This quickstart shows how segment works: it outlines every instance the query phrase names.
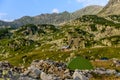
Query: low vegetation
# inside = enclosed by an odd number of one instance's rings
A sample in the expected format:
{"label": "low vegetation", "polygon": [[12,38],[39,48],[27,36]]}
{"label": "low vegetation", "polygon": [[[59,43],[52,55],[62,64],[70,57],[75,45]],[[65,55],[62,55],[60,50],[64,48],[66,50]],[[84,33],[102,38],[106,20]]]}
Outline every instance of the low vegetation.
{"label": "low vegetation", "polygon": [[[119,32],[119,23],[116,23],[108,20],[102,17],[100,17],[93,15],[86,15],[74,20],[70,22],[72,23],[68,23],[61,25],[63,26],[56,26],[49,24],[38,24],[40,25],[29,24],[19,27],[21,28],[15,29],[6,29],[4,28],[0,30],[0,38],[1,36],[0,43],[0,60],[7,60],[11,62],[12,64],[16,65],[20,65],[24,64],[25,65],[29,65],[30,62],[35,59],[52,59],[52,60],[68,62],[69,57],[71,60],[71,53],[72,53],[76,54],[73,56],[79,56],[89,59],[87,60],[92,60],[99,59],[103,57],[112,58],[120,58],[119,53],[120,53],[119,48],[120,50],[119,43],[120,45]],[[115,34],[114,31],[117,31]],[[2,36],[6,36],[7,37],[2,37]],[[107,34],[107,38],[106,36]]]}
{"label": "low vegetation", "polygon": [[74,58],[69,62],[67,66],[68,66],[69,69],[73,70],[77,69],[84,70],[88,70],[93,69],[93,67],[91,63],[89,62],[90,61],[81,57],[77,57],[75,58]]}

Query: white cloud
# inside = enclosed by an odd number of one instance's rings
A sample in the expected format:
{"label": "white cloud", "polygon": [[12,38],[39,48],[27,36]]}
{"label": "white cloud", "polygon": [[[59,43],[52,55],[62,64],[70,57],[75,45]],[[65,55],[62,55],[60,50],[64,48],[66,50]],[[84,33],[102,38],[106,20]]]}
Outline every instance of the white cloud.
{"label": "white cloud", "polygon": [[87,1],[88,0],[75,0],[80,3]]}
{"label": "white cloud", "polygon": [[59,13],[59,10],[55,8],[52,10],[52,13]]}
{"label": "white cloud", "polygon": [[7,13],[0,13],[0,17],[2,15],[7,15]]}
{"label": "white cloud", "polygon": [[12,20],[6,19],[1,19],[4,21],[8,22],[12,22],[14,20],[10,19]]}
{"label": "white cloud", "polygon": [[83,5],[83,6],[94,5],[100,5],[104,6],[108,1],[109,0],[76,0],[76,2],[77,2]]}
{"label": "white cloud", "polygon": [[11,20],[7,19],[6,19],[8,15],[7,13],[0,13],[0,20],[1,20],[9,22],[14,21],[10,19]]}
{"label": "white cloud", "polygon": [[7,16],[7,13],[0,13],[0,19],[1,19],[6,16]]}
{"label": "white cloud", "polygon": [[6,13],[0,13],[0,16],[6,16],[8,14]]}

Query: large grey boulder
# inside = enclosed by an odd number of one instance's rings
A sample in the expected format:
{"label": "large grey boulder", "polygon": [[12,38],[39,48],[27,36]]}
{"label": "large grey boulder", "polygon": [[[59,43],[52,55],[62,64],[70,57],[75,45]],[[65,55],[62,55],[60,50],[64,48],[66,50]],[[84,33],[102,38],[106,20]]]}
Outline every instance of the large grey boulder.
{"label": "large grey boulder", "polygon": [[112,70],[108,69],[107,71],[106,69],[106,74],[111,75],[118,73],[115,71],[117,70]]}
{"label": "large grey boulder", "polygon": [[34,79],[26,76],[27,77],[21,77],[17,80],[36,80],[38,79]]}
{"label": "large grey boulder", "polygon": [[99,74],[102,75],[106,74],[106,70],[103,68],[97,68],[93,71],[95,74]]}
{"label": "large grey boulder", "polygon": [[[28,70],[29,74],[29,76],[35,79],[38,79],[40,77],[41,71],[40,69],[39,71],[39,69],[35,67],[32,67]],[[31,72],[29,72],[29,71],[30,71]]]}
{"label": "large grey boulder", "polygon": [[40,75],[42,71],[37,68],[33,65],[32,64],[29,68],[28,66],[28,70],[27,70],[22,74],[20,75],[24,77],[25,75],[25,77],[28,76],[34,79],[39,79],[40,77]]}
{"label": "large grey boulder", "polygon": [[47,74],[43,72],[42,72],[40,76],[41,80],[62,80],[60,78],[55,76],[51,74]]}
{"label": "large grey boulder", "polygon": [[118,73],[117,72],[116,77],[120,77],[120,73]]}
{"label": "large grey boulder", "polygon": [[32,71],[31,72],[29,75],[30,77],[31,75],[31,77],[36,79],[40,77],[41,71],[39,69],[35,69]]}
{"label": "large grey boulder", "polygon": [[74,74],[73,75],[73,79],[76,80],[89,80],[89,78],[82,74],[83,73],[78,70],[75,70]]}

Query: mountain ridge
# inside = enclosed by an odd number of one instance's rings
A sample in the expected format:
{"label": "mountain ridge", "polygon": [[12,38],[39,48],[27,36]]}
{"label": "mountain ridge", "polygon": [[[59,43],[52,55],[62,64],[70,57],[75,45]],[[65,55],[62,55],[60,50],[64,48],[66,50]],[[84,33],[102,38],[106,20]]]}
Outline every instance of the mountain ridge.
{"label": "mountain ridge", "polygon": [[[74,15],[80,15],[80,16],[76,16],[76,18],[78,18],[81,17],[81,15],[94,15],[96,14],[99,12],[103,9],[103,6],[100,6],[100,5],[91,5],[81,9],[74,12],[72,14]],[[82,14],[80,15],[80,14]]]}
{"label": "mountain ridge", "polygon": [[120,15],[120,9],[119,11],[120,7],[120,0],[109,0],[108,4],[103,8],[103,10],[99,11],[101,12],[97,14],[101,16],[115,15]]}
{"label": "mountain ridge", "polygon": [[[90,6],[86,6],[88,7],[83,8],[72,13],[70,13],[66,11],[65,11],[61,13],[46,14],[43,14],[32,17],[28,16],[23,16],[22,18],[14,20],[13,22],[8,22],[0,21],[0,26],[8,26],[17,27],[28,24],[32,23],[33,24],[52,24],[56,25],[57,23],[57,25],[61,23],[67,22],[67,21],[81,17],[83,15],[93,14],[96,15],[103,7],[102,6],[92,5]],[[94,14],[93,12],[94,10]]]}

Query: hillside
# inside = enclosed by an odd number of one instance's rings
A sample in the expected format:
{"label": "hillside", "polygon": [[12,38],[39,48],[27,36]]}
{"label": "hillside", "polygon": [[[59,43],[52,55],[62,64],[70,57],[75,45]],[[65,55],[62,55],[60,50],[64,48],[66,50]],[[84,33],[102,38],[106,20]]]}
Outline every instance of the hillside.
{"label": "hillside", "polygon": [[43,14],[36,16],[32,17],[28,16],[25,16],[21,18],[14,21],[13,23],[17,24],[18,26],[22,26],[23,25],[32,23],[33,24],[56,24],[54,25],[59,24],[70,20],[70,13],[66,11],[65,12],[59,13],[47,14]]}
{"label": "hillside", "polygon": [[91,15],[93,14],[97,14],[102,8],[101,6],[93,5],[94,6],[89,6],[82,9],[76,11],[72,13],[70,13],[66,11],[65,11],[61,13],[57,13],[47,14],[43,14],[31,17],[29,16],[25,16],[19,19],[17,19],[12,22],[6,22],[0,21],[0,26],[6,26],[19,27],[23,25],[30,24],[50,24],[59,25],[61,23],[67,22],[67,21],[75,19],[83,15],[85,15],[90,14],[88,15],[92,14]]}
{"label": "hillside", "polygon": [[[0,79],[1,80],[6,77],[7,79],[16,80],[57,80],[65,80],[70,79],[77,80],[75,79],[82,80],[116,80],[120,80],[120,15],[118,15],[110,13],[110,16],[106,11],[108,7],[110,9],[109,5],[118,5],[119,1],[120,0],[114,1],[116,0],[110,0],[110,1],[107,5],[102,11],[102,6],[89,6],[87,7],[72,13],[70,13],[66,11],[62,13],[44,14],[32,17],[28,16],[25,16],[12,22],[8,22],[0,21],[1,28],[0,29],[0,70],[1,74]],[[16,27],[17,28],[12,28],[12,27]]]}
{"label": "hillside", "polygon": [[[95,58],[91,58],[93,59],[105,57],[112,58],[120,58],[120,56],[116,55],[119,53],[120,39],[120,23],[116,23],[112,21],[110,21],[102,17],[99,17],[95,15],[84,15],[84,16],[69,22],[65,24],[60,26],[56,26],[49,24],[38,24],[40,25],[29,24],[22,26],[17,29],[3,28],[5,30],[0,30],[2,31],[0,34],[1,38],[0,39],[0,54],[1,52],[0,59],[2,60],[6,59],[13,63],[13,64],[17,65],[17,63],[22,63],[22,57],[26,55],[27,55],[27,64],[33,60],[36,59],[46,59],[59,60],[66,61],[67,58],[69,58],[70,54],[74,52],[75,51],[74,57],[76,55],[80,55],[84,57],[86,56],[90,58],[90,60],[92,55]],[[15,59],[17,58],[18,60],[16,63]],[[89,53],[89,49],[91,54],[87,54]],[[110,51],[108,50],[111,49]],[[85,51],[87,50],[88,52]],[[15,56],[17,57],[13,57],[14,56]]]}
{"label": "hillside", "polygon": [[[52,74],[57,74],[56,71],[59,72],[61,68],[57,65],[64,66],[63,62],[64,63],[66,64],[72,60],[76,57],[79,57],[80,60],[73,61],[71,65],[69,63],[67,67],[67,64],[63,70],[67,71],[64,69],[71,70],[69,69],[73,70],[69,72],[72,72],[71,77],[74,71],[75,72],[72,68],[76,69],[76,65],[80,66],[79,69],[86,69],[92,68],[93,70],[89,72],[92,76],[90,79],[97,80],[105,79],[109,80],[120,79],[119,73],[120,71],[120,65],[119,61],[120,57],[120,23],[114,21],[113,22],[114,18],[112,19],[112,14],[110,17],[112,20],[110,20],[103,17],[101,17],[94,15],[85,15],[83,16],[58,26],[50,24],[37,24],[39,25],[31,24],[27,24],[20,27],[16,29],[12,28],[4,28],[6,27],[0,28],[0,58],[1,64],[6,67],[7,63],[8,64],[9,61],[13,66],[20,66],[20,69],[26,69],[21,76],[20,73],[16,75],[14,74],[15,76],[20,75],[19,77],[23,79],[21,80],[26,80],[23,75],[28,76],[26,77],[32,79],[35,77],[36,80],[42,77],[37,78],[33,75],[32,77],[31,74],[37,73],[36,70],[37,68],[37,71],[41,70],[48,74],[46,71],[48,71],[52,70],[50,73],[50,75],[52,71]],[[50,64],[51,66],[46,67],[46,63],[48,65]],[[26,70],[29,72],[30,70],[30,73],[26,74]],[[88,63],[83,64],[86,60]],[[59,73],[64,76],[66,73],[65,74]],[[55,63],[56,67],[53,65]],[[3,71],[3,69],[5,67],[1,68]],[[7,69],[5,69],[6,72],[8,70]],[[86,72],[86,70],[81,72]],[[114,16],[119,16],[117,15],[113,15]],[[120,19],[116,19],[116,21],[118,20]],[[41,66],[40,68],[37,67]],[[35,65],[35,67],[32,66]],[[95,72],[98,71],[98,73]],[[52,62],[55,61],[57,62]],[[37,66],[36,65],[37,62]],[[8,67],[10,69],[12,69]]]}
{"label": "hillside", "polygon": [[[112,58],[120,58],[120,56],[118,56],[119,52],[120,44],[120,30],[119,15],[112,15],[105,17],[101,17],[96,15],[84,15],[76,19],[70,20],[69,22],[68,16],[70,16],[70,13],[69,13],[65,11],[65,12],[57,14],[58,13],[48,14],[43,14],[39,16],[32,17],[26,16],[18,20],[16,20],[12,23],[22,25],[16,29],[14,28],[6,27],[0,28],[0,51],[1,55],[0,56],[0,60],[7,60],[14,64],[15,65],[22,64],[22,57],[27,56],[26,58],[27,62],[24,64],[27,65],[33,60],[36,59],[50,59],[60,61],[66,61],[73,56],[77,56],[79,55],[84,57],[88,57],[90,60],[99,59],[103,57]],[[39,19],[43,19],[45,20],[49,19],[48,21],[54,20],[58,19],[57,20],[58,23],[62,21],[67,20],[67,22],[60,25],[48,24],[47,25],[47,20],[45,25],[43,21],[42,24],[39,24]],[[84,12],[87,14],[87,9],[89,10],[90,6],[86,8],[81,10],[79,10]],[[98,10],[98,5],[97,8],[91,9],[95,10],[94,9]],[[78,13],[72,13],[77,15],[75,16],[80,16],[76,14]],[[19,60],[16,62],[15,58]],[[33,19],[37,19],[36,21]],[[75,11],[78,12],[80,12],[79,11]],[[55,19],[52,18],[56,17],[55,18]],[[58,20],[60,19],[62,19],[62,20]],[[28,23],[31,22],[30,24]],[[87,54],[90,53],[92,54]]]}
{"label": "hillside", "polygon": [[81,17],[83,15],[95,15],[99,13],[103,8],[102,6],[94,5],[90,6],[88,6],[82,9],[76,11],[72,13],[72,15],[74,19],[77,18]]}
{"label": "hillside", "polygon": [[103,8],[104,9],[100,11],[99,15],[103,16],[114,15],[120,15],[120,1],[118,0],[109,0],[108,4]]}
{"label": "hillside", "polygon": [[14,24],[12,22],[8,22],[2,21],[0,19],[0,27],[8,27],[13,26],[14,28]]}

